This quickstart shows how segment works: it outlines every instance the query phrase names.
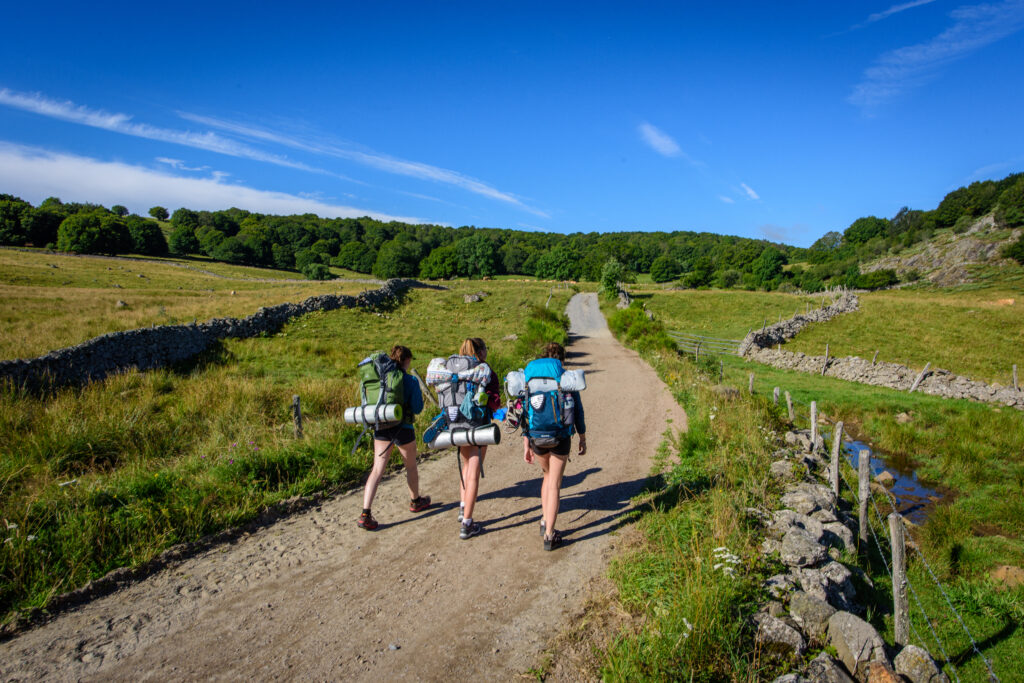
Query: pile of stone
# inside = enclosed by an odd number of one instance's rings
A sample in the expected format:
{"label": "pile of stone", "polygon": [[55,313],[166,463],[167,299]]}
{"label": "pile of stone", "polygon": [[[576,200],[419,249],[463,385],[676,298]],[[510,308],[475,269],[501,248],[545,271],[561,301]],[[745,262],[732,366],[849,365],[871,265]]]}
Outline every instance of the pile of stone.
{"label": "pile of stone", "polygon": [[791,318],[748,333],[741,343],[739,349],[739,356],[746,356],[750,353],[759,349],[768,348],[785,342],[794,337],[807,326],[813,323],[826,322],[839,315],[856,311],[859,307],[859,300],[855,293],[844,292],[829,305],[805,314],[797,314]]}
{"label": "pile of stone", "polygon": [[[874,627],[861,618],[865,608],[857,601],[856,581],[871,587],[871,579],[863,570],[840,562],[843,556],[857,553],[854,532],[856,522],[845,513],[830,488],[826,484],[830,468],[820,436],[813,445],[809,431],[792,431],[785,436],[790,448],[779,450],[771,467],[772,476],[783,482],[782,508],[770,514],[754,510],[749,511],[767,529],[761,552],[778,558],[787,570],[766,580],[764,587],[769,598],[754,618],[757,642],[763,653],[788,658],[802,663],[798,670],[777,679],[775,683],[800,683],[805,681],[852,682],[904,681],[937,683],[949,681],[925,650],[911,645],[897,651],[887,646]],[[837,658],[823,651],[808,663],[803,663],[808,649],[821,649],[831,646]]]}
{"label": "pile of stone", "polygon": [[102,379],[112,374],[135,368],[142,371],[169,366],[189,359],[206,350],[220,340],[228,338],[247,338],[276,332],[290,319],[313,312],[350,308],[374,309],[396,303],[410,287],[419,285],[418,281],[406,279],[391,279],[377,289],[364,292],[356,296],[324,294],[310,297],[300,303],[287,303],[261,308],[248,318],[216,318],[203,323],[158,326],[105,334],[78,345],[57,350],[35,359],[0,361],[0,379],[31,390],[81,384]]}

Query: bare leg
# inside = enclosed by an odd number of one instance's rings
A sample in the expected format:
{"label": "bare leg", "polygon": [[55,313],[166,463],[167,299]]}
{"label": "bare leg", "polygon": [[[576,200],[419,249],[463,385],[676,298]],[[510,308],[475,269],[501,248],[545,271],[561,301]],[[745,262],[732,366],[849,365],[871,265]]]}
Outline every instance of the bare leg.
{"label": "bare leg", "polygon": [[370,474],[367,480],[364,491],[363,508],[370,509],[377,489],[387,464],[391,450],[392,442],[386,441],[374,440],[374,463]]}
{"label": "bare leg", "polygon": [[479,477],[482,460],[477,447],[460,447],[460,455],[463,465],[460,489],[465,506],[464,511],[464,517],[472,519],[478,492]]}
{"label": "bare leg", "polygon": [[419,489],[416,442],[413,441],[407,444],[397,446],[398,449],[403,459],[406,471],[407,483],[411,501],[419,497]]}
{"label": "bare leg", "polygon": [[549,538],[555,528],[555,524],[560,504],[560,491],[563,474],[567,463],[567,458],[552,455],[544,458],[543,468],[545,473],[542,488],[542,505],[546,534]]}

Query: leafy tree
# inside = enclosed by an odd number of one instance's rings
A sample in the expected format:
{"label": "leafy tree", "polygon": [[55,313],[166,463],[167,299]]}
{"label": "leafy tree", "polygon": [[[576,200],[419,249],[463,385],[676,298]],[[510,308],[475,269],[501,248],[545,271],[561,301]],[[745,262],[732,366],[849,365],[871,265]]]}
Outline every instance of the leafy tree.
{"label": "leafy tree", "polygon": [[103,214],[97,211],[73,214],[65,219],[59,227],[57,245],[59,250],[77,253],[100,254],[114,254],[128,252],[132,246],[131,236],[125,223],[118,217],[111,214]]}
{"label": "leafy tree", "polygon": [[222,239],[215,247],[210,255],[217,260],[238,264],[251,264],[253,261],[253,253],[241,239],[237,236],[231,236]]}
{"label": "leafy tree", "polygon": [[120,217],[124,217],[129,214],[129,210],[125,206],[121,205],[113,205],[110,210],[113,214]]}
{"label": "leafy tree", "polygon": [[896,284],[900,280],[893,269],[881,269],[860,275],[856,280],[856,287],[863,289],[878,289]]}
{"label": "leafy tree", "polygon": [[720,271],[717,278],[719,287],[726,289],[734,287],[741,281],[741,272],[735,269],[728,269],[723,271]]}
{"label": "leafy tree", "polygon": [[709,257],[701,257],[694,261],[692,269],[683,277],[682,281],[685,286],[695,288],[709,285],[713,274],[713,264]]}
{"label": "leafy tree", "polygon": [[852,244],[862,244],[867,242],[874,237],[886,234],[888,229],[888,220],[883,218],[878,218],[874,216],[868,216],[856,220],[844,231],[843,236],[844,242]]}
{"label": "leafy tree", "polygon": [[536,262],[534,275],[539,278],[564,281],[571,280],[577,280],[579,276],[579,255],[565,247],[559,246],[541,255]]}
{"label": "leafy tree", "polygon": [[352,270],[361,273],[370,273],[376,260],[377,252],[368,245],[357,241],[351,241],[341,246],[337,256],[332,262],[335,266]]}
{"label": "leafy tree", "polygon": [[132,252],[149,255],[163,255],[168,253],[168,243],[162,231],[156,222],[136,216],[130,216],[125,220],[132,243]]}
{"label": "leafy tree", "polygon": [[602,267],[600,275],[600,291],[603,296],[612,299],[617,297],[618,293],[619,283],[625,279],[626,269],[615,257],[611,257],[606,261]]}
{"label": "leafy tree", "polygon": [[184,224],[175,228],[172,232],[169,239],[169,247],[171,251],[176,254],[191,254],[198,253],[201,248],[199,241],[196,236],[193,226]]}
{"label": "leafy tree", "polygon": [[767,247],[761,253],[752,265],[752,272],[757,280],[759,286],[765,286],[781,274],[785,260],[784,256],[774,247]]}
{"label": "leafy tree", "polygon": [[22,226],[27,235],[29,242],[38,247],[56,243],[59,226],[66,216],[62,213],[51,208],[40,206],[39,208],[31,209],[22,215]]}
{"label": "leafy tree", "polygon": [[673,258],[664,254],[655,259],[652,263],[650,269],[650,274],[653,281],[659,283],[671,281],[677,277],[680,271],[678,262]]}
{"label": "leafy tree", "polygon": [[287,270],[291,269],[295,267],[295,255],[290,245],[284,244],[278,244],[276,243],[272,245],[272,262],[275,267],[280,269]]}
{"label": "leafy tree", "polygon": [[22,246],[28,239],[28,233],[23,224],[23,216],[32,210],[31,204],[11,195],[0,195],[0,244]]}
{"label": "leafy tree", "polygon": [[387,279],[401,277],[415,277],[419,269],[418,262],[418,254],[414,247],[404,241],[392,240],[383,244],[378,252],[372,271],[377,278]]}
{"label": "leafy tree", "polygon": [[456,249],[453,245],[447,245],[434,249],[420,264],[420,277],[428,279],[450,279],[458,274],[459,261]]}
{"label": "leafy tree", "polygon": [[294,260],[296,269],[300,272],[304,272],[310,264],[320,263],[319,255],[307,248],[295,253]]}
{"label": "leafy tree", "polygon": [[1024,174],[1021,174],[1015,182],[1005,189],[999,199],[996,211],[997,218],[1008,226],[1015,227],[1024,225]]}
{"label": "leafy tree", "polygon": [[176,228],[182,225],[188,225],[194,228],[199,227],[199,213],[185,208],[179,208],[171,215],[170,222]]}
{"label": "leafy tree", "polygon": [[304,276],[310,280],[323,280],[334,279],[335,276],[331,273],[329,267],[323,263],[313,262],[305,266],[301,271]]}
{"label": "leafy tree", "polygon": [[477,234],[458,241],[455,246],[459,264],[459,274],[471,277],[489,277],[497,274],[496,259],[497,254],[494,243],[486,234]]}
{"label": "leafy tree", "polygon": [[154,218],[158,220],[167,220],[170,214],[166,208],[161,206],[154,206],[149,209],[149,215]]}
{"label": "leafy tree", "polygon": [[833,251],[839,248],[842,242],[843,235],[836,231],[829,231],[813,243],[809,249],[813,251],[822,251],[826,252]]}

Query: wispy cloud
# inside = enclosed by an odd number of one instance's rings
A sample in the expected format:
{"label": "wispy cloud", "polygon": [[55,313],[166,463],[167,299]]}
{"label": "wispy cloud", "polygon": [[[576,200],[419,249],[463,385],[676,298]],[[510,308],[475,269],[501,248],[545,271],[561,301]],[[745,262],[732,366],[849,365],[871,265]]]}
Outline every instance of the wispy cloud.
{"label": "wispy cloud", "polygon": [[851,104],[869,109],[924,83],[935,77],[940,68],[1008,36],[1024,27],[1024,0],[1005,0],[999,3],[962,6],[950,14],[954,24],[931,40],[891,51],[881,55],[873,66],[868,68],[848,99]]}
{"label": "wispy cloud", "polygon": [[759,226],[758,230],[761,236],[764,238],[774,242],[784,242],[786,237],[786,230],[784,227],[772,224],[767,224]]}
{"label": "wispy cloud", "polygon": [[721,201],[728,204],[734,204],[735,200],[727,196],[721,195],[719,195],[718,198]]}
{"label": "wispy cloud", "polygon": [[885,19],[893,15],[904,11],[935,2],[935,0],[912,0],[912,1],[892,6],[881,12],[871,14],[864,22],[853,27],[853,29],[862,28],[868,25]]}
{"label": "wispy cloud", "polygon": [[155,160],[159,163],[165,164],[176,170],[199,172],[207,170],[211,167],[207,166],[191,167],[185,165],[183,160],[166,157],[156,157]]}
{"label": "wispy cloud", "polygon": [[674,139],[655,126],[647,122],[643,122],[638,126],[638,130],[643,141],[656,152],[666,157],[678,157],[682,156],[682,150]]}
{"label": "wispy cloud", "polygon": [[236,206],[260,213],[281,214],[297,214],[312,213],[325,217],[351,217],[370,216],[383,221],[397,220],[412,223],[426,222],[418,217],[396,216],[373,210],[333,204],[313,198],[251,188],[240,184],[219,182],[220,177],[208,178],[182,177],[149,168],[62,153],[0,141],[0,186],[35,203],[49,196],[57,196],[70,201],[88,201],[106,204],[122,204],[142,214],[153,205],[213,210]]}
{"label": "wispy cloud", "polygon": [[750,187],[746,184],[741,182],[740,185],[743,190],[746,194],[750,200],[756,200],[760,199],[759,195]]}
{"label": "wispy cloud", "polygon": [[176,130],[158,127],[143,123],[132,122],[132,116],[121,113],[112,113],[77,105],[72,102],[55,100],[38,93],[18,93],[3,87],[0,91],[0,104],[56,119],[131,136],[186,146],[235,157],[244,158],[309,172],[336,175],[325,170],[256,149],[212,132],[198,132]]}
{"label": "wispy cloud", "polygon": [[452,170],[442,168],[419,162],[405,160],[376,152],[351,149],[336,143],[305,139],[249,125],[213,117],[203,116],[186,112],[178,112],[182,118],[247,138],[285,146],[315,154],[330,156],[347,160],[386,172],[451,185],[488,198],[512,204],[535,215],[547,218],[547,213],[527,205],[519,198],[507,192],[502,191],[484,182]]}

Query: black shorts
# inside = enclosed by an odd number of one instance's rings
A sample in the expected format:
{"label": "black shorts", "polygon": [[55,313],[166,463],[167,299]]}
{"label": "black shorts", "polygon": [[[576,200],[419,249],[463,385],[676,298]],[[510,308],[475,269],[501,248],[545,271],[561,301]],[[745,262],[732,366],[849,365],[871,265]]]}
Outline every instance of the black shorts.
{"label": "black shorts", "polygon": [[374,439],[381,441],[388,441],[398,446],[402,446],[415,441],[415,434],[412,427],[400,425],[377,430],[374,431]]}
{"label": "black shorts", "polygon": [[537,455],[547,455],[552,454],[557,456],[566,457],[570,456],[571,444],[571,436],[558,441],[553,447],[541,447],[535,446],[532,440],[530,440],[530,448],[533,453]]}

